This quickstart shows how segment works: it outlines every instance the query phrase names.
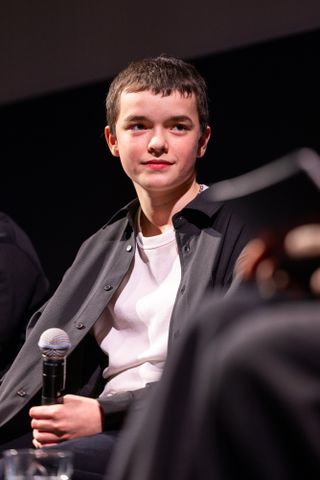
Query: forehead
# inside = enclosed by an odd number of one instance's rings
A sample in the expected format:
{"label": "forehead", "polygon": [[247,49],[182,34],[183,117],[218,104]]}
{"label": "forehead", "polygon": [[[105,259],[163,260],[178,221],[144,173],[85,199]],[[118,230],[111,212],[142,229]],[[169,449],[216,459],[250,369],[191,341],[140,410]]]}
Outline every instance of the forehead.
{"label": "forehead", "polygon": [[118,120],[134,115],[139,116],[153,117],[174,116],[189,116],[194,122],[198,117],[197,103],[194,93],[189,96],[181,94],[177,91],[173,91],[170,95],[164,96],[161,93],[155,94],[150,91],[133,92],[123,91],[120,96]]}

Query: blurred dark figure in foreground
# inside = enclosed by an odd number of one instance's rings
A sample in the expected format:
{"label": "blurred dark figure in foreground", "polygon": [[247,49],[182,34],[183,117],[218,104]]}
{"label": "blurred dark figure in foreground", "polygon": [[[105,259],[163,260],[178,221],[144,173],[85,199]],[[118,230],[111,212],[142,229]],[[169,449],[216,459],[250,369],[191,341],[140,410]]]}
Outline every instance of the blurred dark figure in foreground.
{"label": "blurred dark figure in foreground", "polygon": [[7,215],[0,211],[0,378],[10,366],[24,340],[26,324],[34,310],[44,301],[49,285],[40,264],[38,257],[30,240],[24,231]]}
{"label": "blurred dark figure in foreground", "polygon": [[312,151],[304,150],[229,182],[220,183],[213,191],[217,199],[230,200],[242,213],[251,227],[253,239],[247,246],[238,261],[237,270],[242,279],[236,294],[220,301],[208,299],[201,311],[194,314],[194,322],[184,337],[176,354],[171,360],[143,417],[132,416],[114,457],[112,467],[105,477],[114,480],[239,480],[276,480],[315,479],[320,477],[320,211],[320,166],[318,157]]}

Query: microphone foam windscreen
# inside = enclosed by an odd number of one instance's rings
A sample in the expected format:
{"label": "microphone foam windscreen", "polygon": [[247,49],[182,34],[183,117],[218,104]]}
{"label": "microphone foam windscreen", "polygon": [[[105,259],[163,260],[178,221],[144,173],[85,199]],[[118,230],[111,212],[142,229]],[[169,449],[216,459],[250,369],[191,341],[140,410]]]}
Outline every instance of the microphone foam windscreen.
{"label": "microphone foam windscreen", "polygon": [[39,340],[38,345],[43,355],[50,358],[55,359],[60,359],[65,357],[70,349],[71,345],[69,337],[65,331],[61,329],[57,328],[51,328],[44,331],[41,335]]}

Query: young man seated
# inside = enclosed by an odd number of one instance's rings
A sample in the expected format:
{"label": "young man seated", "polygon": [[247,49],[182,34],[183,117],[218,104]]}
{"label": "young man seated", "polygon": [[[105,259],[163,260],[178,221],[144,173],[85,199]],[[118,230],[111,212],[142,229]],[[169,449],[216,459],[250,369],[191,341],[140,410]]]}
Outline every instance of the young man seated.
{"label": "young man seated", "polygon": [[[135,188],[137,198],[114,215],[105,226],[83,244],[75,260],[51,300],[31,318],[26,342],[0,387],[0,419],[2,448],[27,446],[68,448],[75,452],[76,477],[90,478],[90,474],[103,475],[108,457],[129,407],[137,408],[159,379],[168,355],[173,351],[188,321],[190,311],[196,307],[208,291],[223,293],[230,287],[235,261],[248,240],[243,225],[227,206],[210,198],[210,188],[197,182],[196,163],[205,153],[210,136],[206,83],[193,66],[176,58],[161,56],[132,63],[112,81],[107,98],[107,122],[105,136],[112,155],[117,158]],[[72,349],[67,361],[66,394],[62,405],[40,405],[41,379],[41,358],[37,343],[42,332],[51,327],[62,328],[69,335]]]}

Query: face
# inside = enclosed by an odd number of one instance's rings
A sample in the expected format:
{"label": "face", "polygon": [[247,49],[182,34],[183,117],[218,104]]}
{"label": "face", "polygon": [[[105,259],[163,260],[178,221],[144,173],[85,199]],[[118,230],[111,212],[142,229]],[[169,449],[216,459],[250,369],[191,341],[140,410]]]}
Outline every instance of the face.
{"label": "face", "polygon": [[178,92],[174,92],[168,96],[156,95],[148,91],[130,93],[125,91],[121,93],[119,114],[116,124],[115,136],[111,134],[109,127],[105,129],[106,140],[113,155],[119,157],[124,170],[133,182],[137,190],[142,189],[151,192],[171,190],[192,183],[195,179],[195,167],[196,159],[204,155],[210,135],[209,127],[201,134],[195,96],[185,97]]}

